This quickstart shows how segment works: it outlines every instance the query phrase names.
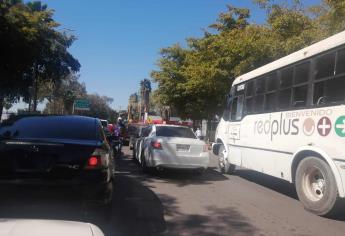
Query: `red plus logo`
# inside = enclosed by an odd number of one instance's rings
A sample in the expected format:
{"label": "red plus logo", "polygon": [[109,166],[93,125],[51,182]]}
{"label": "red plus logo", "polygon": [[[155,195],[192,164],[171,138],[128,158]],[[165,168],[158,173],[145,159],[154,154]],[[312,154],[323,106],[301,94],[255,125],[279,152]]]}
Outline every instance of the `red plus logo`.
{"label": "red plus logo", "polygon": [[319,134],[322,136],[326,136],[330,133],[332,126],[330,119],[327,117],[322,117],[319,121],[317,125],[317,129]]}

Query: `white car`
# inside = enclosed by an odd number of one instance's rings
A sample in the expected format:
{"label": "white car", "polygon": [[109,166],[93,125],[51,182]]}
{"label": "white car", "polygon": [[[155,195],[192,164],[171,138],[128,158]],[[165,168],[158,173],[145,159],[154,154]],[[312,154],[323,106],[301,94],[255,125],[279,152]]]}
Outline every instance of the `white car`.
{"label": "white car", "polygon": [[143,138],[141,144],[139,144],[139,150],[137,150],[137,158],[144,172],[148,170],[148,168],[165,169],[185,169],[196,170],[202,173],[207,169],[209,162],[209,156],[208,147],[204,141],[198,139],[190,128],[184,126],[168,125],[151,125],[153,126],[146,128],[150,130],[144,130],[149,134]]}
{"label": "white car", "polygon": [[88,223],[78,222],[73,221],[51,220],[41,220],[31,219],[33,220],[25,219],[0,219],[0,236],[48,236],[104,236],[103,232],[96,226],[92,224]]}
{"label": "white car", "polygon": [[144,150],[144,142],[150,133],[152,129],[152,126],[147,126],[145,127],[140,127],[137,138],[136,137],[135,142],[133,148],[133,158],[140,163],[141,163],[142,156],[144,156],[143,152]]}

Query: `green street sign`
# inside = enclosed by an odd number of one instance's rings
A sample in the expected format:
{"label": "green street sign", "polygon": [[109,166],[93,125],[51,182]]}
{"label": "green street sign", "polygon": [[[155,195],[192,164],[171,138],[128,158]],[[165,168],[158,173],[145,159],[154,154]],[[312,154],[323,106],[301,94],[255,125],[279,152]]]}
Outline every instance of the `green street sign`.
{"label": "green street sign", "polygon": [[90,104],[88,100],[84,99],[78,99],[74,101],[74,110],[80,110],[89,111],[90,109]]}
{"label": "green street sign", "polygon": [[343,137],[345,137],[345,116],[341,116],[336,120],[335,125],[335,132],[336,132],[338,136]]}

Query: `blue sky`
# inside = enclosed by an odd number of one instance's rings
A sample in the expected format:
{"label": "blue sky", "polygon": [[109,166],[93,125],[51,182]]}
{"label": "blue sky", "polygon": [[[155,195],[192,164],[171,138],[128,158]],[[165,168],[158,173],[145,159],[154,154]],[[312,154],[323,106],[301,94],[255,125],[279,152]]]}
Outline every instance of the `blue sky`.
{"label": "blue sky", "polygon": [[[251,8],[252,22],[264,23],[265,12],[252,4],[252,0],[240,0],[236,1],[222,0],[105,0],[101,1],[81,0],[43,0],[50,8],[55,9],[55,19],[62,24],[62,28],[71,29],[78,39],[69,50],[81,62],[80,80],[86,83],[88,92],[109,96],[114,98],[113,109],[126,108],[129,95],[137,91],[139,87],[139,81],[149,77],[151,70],[156,68],[155,64],[159,56],[160,48],[169,46],[178,42],[183,44],[186,37],[202,37],[202,30],[215,21],[219,13],[226,10],[226,4],[231,4],[235,6]],[[316,0],[304,0],[303,4],[307,5],[320,1]]]}

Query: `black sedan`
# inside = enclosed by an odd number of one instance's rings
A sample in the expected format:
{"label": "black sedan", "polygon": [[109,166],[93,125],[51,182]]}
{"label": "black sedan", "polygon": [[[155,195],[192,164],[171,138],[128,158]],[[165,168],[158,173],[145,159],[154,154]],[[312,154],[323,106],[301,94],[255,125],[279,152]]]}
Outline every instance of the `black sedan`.
{"label": "black sedan", "polygon": [[55,185],[72,187],[83,192],[86,201],[95,204],[107,204],[111,202],[112,194],[112,184],[114,168],[112,151],[105,137],[100,120],[93,118],[78,116],[17,116],[0,124],[0,182],[10,183],[13,182]]}

